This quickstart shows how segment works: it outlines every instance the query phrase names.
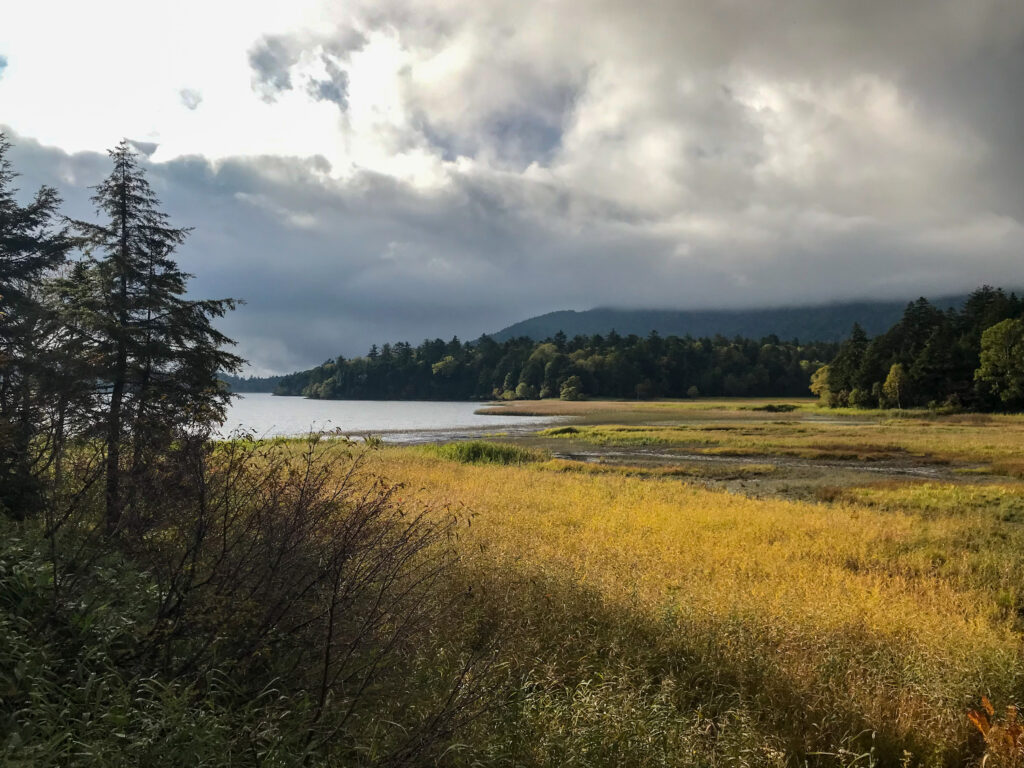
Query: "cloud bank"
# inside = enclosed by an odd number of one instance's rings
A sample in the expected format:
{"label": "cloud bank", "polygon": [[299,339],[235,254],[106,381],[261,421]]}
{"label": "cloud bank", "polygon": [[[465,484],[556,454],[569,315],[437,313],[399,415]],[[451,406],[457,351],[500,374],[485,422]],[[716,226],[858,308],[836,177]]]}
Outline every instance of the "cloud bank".
{"label": "cloud bank", "polygon": [[361,354],[370,343],[435,335],[472,337],[542,311],[603,305],[693,308],[779,305],[865,297],[893,298],[962,291],[983,282],[1016,286],[1024,282],[1024,146],[1019,139],[1024,107],[1016,92],[1024,78],[1024,5],[1006,0],[712,2],[583,0],[536,3],[490,0],[469,4],[419,2],[190,3],[144,13],[127,3],[67,4],[68,22],[55,31],[42,10],[23,2],[0,29],[0,120],[16,142],[23,187],[53,182],[77,216],[88,212],[86,188],[106,173],[103,150],[125,135],[153,149],[147,162],[156,188],[175,221],[197,228],[181,255],[197,294],[240,296],[249,302],[224,323],[257,371],[291,370],[339,353]]}

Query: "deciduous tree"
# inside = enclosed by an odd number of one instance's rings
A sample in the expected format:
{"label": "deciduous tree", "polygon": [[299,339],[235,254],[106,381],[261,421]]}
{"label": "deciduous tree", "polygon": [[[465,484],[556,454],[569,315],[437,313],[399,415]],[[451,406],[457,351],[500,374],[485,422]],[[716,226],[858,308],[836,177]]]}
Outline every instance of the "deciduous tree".
{"label": "deciduous tree", "polygon": [[975,375],[978,382],[987,387],[996,395],[1004,406],[1014,408],[1024,406],[1024,319],[1007,319],[985,330],[981,338],[980,366]]}

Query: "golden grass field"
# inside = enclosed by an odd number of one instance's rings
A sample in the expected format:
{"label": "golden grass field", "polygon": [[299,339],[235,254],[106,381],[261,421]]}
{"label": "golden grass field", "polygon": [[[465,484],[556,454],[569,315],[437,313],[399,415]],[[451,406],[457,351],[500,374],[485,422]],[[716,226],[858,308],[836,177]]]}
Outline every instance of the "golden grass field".
{"label": "golden grass field", "polygon": [[[807,400],[748,400],[725,399],[705,401],[674,401],[631,404],[618,402],[586,403],[528,402],[518,410],[526,415],[579,415],[581,424],[544,431],[551,437],[569,437],[599,445],[638,446],[677,446],[708,454],[756,456],[765,455],[809,458],[867,460],[912,458],[939,463],[963,464],[969,470],[1024,477],[1024,416],[994,414],[963,414],[939,416],[925,412],[868,412],[851,409],[826,410]],[[781,405],[794,408],[793,412],[773,413],[756,409]]]}
{"label": "golden grass field", "polygon": [[[485,754],[489,764],[718,765],[959,765],[980,759],[986,747],[965,716],[984,694],[999,706],[1024,699],[1024,486],[1010,477],[964,475],[964,483],[891,479],[837,488],[826,503],[759,497],[694,485],[696,469],[597,467],[553,459],[511,465],[458,463],[429,448],[385,448],[373,459],[387,478],[404,484],[404,498],[461,514],[466,520],[457,546],[479,615],[511,623],[517,630],[501,650],[512,693],[504,711],[479,722],[471,755]],[[694,445],[703,451],[852,457],[855,462],[897,454],[1017,475],[1024,446],[1024,419],[1017,417],[846,418],[818,423],[793,417],[826,415],[803,403],[796,414],[758,414],[735,403],[640,405],[641,415],[687,412],[724,419],[722,424],[636,425],[637,409],[629,426],[585,424],[576,439]],[[622,413],[624,404],[569,404],[591,415]],[[751,461],[746,470],[753,481],[774,469]],[[540,406],[565,414],[563,403]]]}

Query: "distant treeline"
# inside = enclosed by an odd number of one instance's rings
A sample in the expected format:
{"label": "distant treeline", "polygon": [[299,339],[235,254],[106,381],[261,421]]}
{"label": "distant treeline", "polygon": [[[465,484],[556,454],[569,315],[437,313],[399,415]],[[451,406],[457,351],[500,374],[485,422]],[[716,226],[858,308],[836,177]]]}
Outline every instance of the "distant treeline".
{"label": "distant treeline", "polygon": [[279,375],[264,377],[259,377],[251,376],[245,377],[222,373],[219,376],[220,380],[224,382],[232,392],[239,393],[271,393],[284,377]]}
{"label": "distant treeline", "polygon": [[416,347],[406,343],[374,345],[365,357],[332,359],[315,368],[282,377],[273,392],[280,395],[299,395],[320,399],[428,399],[439,400],[610,397],[617,398],[682,397],[702,395],[749,396],[797,396],[807,394],[812,373],[834,357],[839,345],[828,342],[801,344],[797,341],[784,342],[772,335],[763,339],[663,337],[653,333],[645,338],[615,334],[568,338],[560,332],[540,344],[524,336],[499,343],[485,335],[475,342],[428,340]]}
{"label": "distant treeline", "polygon": [[940,310],[922,298],[908,305],[901,320],[884,333],[871,340],[857,324],[832,362],[815,373],[812,389],[830,406],[884,407],[943,406],[979,410],[1024,409],[1024,300],[1009,292],[985,286],[972,293],[960,309]]}

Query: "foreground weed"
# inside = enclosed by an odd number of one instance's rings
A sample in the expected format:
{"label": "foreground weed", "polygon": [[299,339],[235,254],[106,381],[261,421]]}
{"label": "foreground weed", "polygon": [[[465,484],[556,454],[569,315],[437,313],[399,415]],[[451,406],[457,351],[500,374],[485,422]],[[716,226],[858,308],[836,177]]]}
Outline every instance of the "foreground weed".
{"label": "foreground weed", "polygon": [[982,765],[1004,766],[1016,768],[1024,764],[1024,725],[1020,722],[1017,708],[1011,705],[1007,706],[1005,717],[1000,720],[996,715],[995,709],[987,697],[982,697],[982,711],[972,710],[968,713],[968,719],[984,737],[987,749]]}

